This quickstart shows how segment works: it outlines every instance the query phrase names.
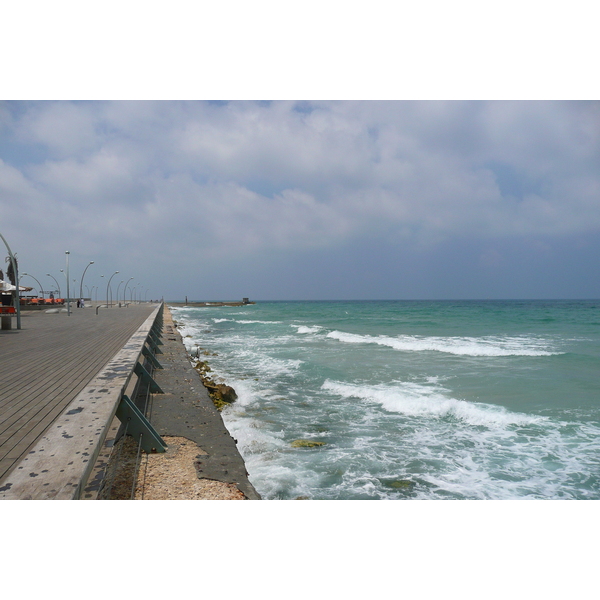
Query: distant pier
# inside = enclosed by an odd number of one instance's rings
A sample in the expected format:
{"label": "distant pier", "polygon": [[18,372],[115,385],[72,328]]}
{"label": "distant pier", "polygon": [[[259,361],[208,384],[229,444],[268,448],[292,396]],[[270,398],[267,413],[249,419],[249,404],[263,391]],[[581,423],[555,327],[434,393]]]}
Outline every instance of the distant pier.
{"label": "distant pier", "polygon": [[172,306],[179,307],[236,307],[248,305],[253,305],[257,303],[246,298],[241,301],[216,301],[194,302],[196,301],[188,302],[169,302],[168,304]]}

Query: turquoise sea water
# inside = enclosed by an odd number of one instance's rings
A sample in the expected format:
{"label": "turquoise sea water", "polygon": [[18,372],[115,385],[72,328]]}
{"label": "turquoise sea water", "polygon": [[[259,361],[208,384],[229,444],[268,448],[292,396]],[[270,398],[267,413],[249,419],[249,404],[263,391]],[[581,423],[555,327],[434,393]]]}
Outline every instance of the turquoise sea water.
{"label": "turquoise sea water", "polygon": [[[253,484],[264,499],[600,499],[600,301],[334,301],[325,302],[265,302],[239,307],[171,308],[190,354],[199,347],[217,355],[205,356],[215,375],[237,389],[238,401],[223,411],[224,422],[237,442]],[[321,447],[295,448],[290,444],[297,439],[325,442]]]}

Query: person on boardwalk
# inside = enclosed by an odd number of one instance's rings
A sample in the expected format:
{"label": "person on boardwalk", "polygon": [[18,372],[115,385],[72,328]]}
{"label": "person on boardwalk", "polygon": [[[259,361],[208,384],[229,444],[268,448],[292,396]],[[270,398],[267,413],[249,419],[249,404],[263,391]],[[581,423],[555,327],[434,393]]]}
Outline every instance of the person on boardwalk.
{"label": "person on boardwalk", "polygon": [[81,308],[85,308],[85,305],[84,298],[82,298],[78,301],[80,302],[80,306]]}

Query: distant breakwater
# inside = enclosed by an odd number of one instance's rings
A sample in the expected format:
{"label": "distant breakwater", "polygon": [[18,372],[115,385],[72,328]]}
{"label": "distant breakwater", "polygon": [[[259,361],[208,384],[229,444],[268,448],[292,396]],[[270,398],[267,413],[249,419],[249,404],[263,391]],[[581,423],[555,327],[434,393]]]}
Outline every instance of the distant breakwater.
{"label": "distant breakwater", "polygon": [[253,301],[240,301],[238,302],[171,302],[167,303],[171,306],[180,307],[235,307],[240,306],[253,305],[257,303]]}

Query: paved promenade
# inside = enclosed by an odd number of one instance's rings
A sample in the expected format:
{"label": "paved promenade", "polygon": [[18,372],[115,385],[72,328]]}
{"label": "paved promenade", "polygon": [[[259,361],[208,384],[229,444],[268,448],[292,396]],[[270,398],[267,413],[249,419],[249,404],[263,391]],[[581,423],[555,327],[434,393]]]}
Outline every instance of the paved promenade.
{"label": "paved promenade", "polygon": [[16,319],[13,319],[13,330],[0,330],[0,484],[17,462],[26,455],[35,442],[63,410],[126,343],[158,305],[146,303],[121,308],[100,308],[97,315],[94,306],[79,310],[73,305],[71,316],[66,313],[50,314],[43,311],[22,311],[21,316],[21,330],[16,330]]}

